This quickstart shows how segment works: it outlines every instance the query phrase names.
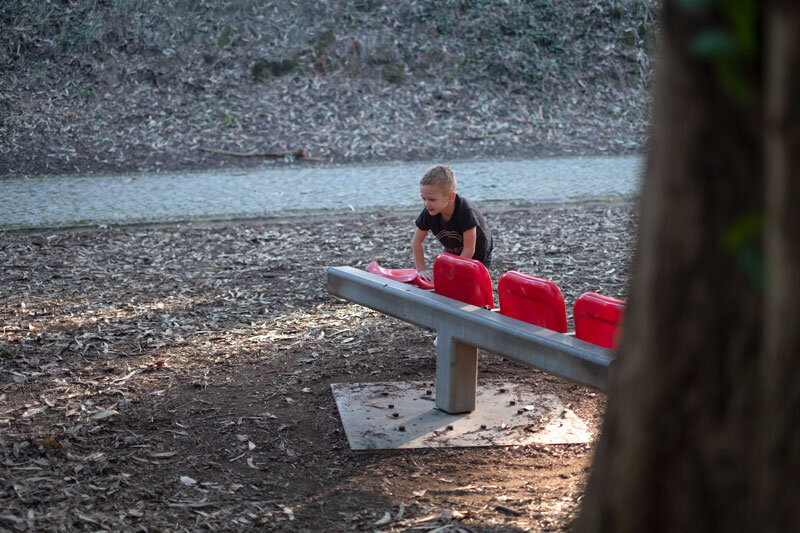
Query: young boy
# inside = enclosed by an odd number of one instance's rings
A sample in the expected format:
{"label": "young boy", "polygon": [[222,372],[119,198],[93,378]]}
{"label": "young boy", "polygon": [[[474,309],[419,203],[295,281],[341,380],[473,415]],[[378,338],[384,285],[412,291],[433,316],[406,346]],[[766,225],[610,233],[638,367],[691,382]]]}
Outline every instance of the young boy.
{"label": "young boy", "polygon": [[427,269],[424,257],[423,241],[430,230],[444,247],[446,252],[477,260],[489,268],[493,246],[492,236],[482,214],[472,202],[456,194],[456,178],[449,166],[437,165],[428,170],[420,181],[420,191],[425,207],[415,221],[416,227],[412,242],[412,248],[415,266],[421,278],[428,281],[433,280],[432,271]]}

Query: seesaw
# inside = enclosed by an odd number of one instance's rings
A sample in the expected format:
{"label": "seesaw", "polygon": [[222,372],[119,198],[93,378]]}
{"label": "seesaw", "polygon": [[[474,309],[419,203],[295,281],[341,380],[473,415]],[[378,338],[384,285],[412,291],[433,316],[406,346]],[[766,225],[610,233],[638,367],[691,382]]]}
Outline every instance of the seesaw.
{"label": "seesaw", "polygon": [[422,289],[429,290],[434,290],[434,282],[423,280],[418,274],[417,269],[389,269],[381,267],[376,261],[372,261],[366,266],[365,270],[373,274],[404,283],[413,283]]}

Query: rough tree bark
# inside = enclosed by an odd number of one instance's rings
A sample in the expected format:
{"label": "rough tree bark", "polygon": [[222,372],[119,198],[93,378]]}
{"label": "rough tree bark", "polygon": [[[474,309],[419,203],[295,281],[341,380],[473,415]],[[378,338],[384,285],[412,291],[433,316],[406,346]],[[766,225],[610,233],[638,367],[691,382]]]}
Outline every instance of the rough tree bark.
{"label": "rough tree bark", "polygon": [[[632,278],[626,328],[612,375],[605,423],[575,530],[579,532],[736,531],[786,531],[800,527],[800,302],[800,70],[800,1],[721,0],[689,1],[665,0],[662,10],[662,39],[654,100],[654,120],[641,199],[638,243]],[[720,27],[734,39],[720,40]],[[741,26],[749,21],[752,33]]]}

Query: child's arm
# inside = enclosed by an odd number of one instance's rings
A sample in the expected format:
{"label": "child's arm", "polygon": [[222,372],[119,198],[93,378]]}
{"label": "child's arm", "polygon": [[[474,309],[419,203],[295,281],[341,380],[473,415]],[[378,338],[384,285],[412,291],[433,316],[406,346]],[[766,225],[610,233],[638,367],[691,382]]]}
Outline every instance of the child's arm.
{"label": "child's arm", "polygon": [[463,232],[463,248],[460,256],[465,258],[472,259],[475,251],[477,235],[477,229],[478,228],[474,227],[470,229]]}
{"label": "child's arm", "polygon": [[411,242],[415,266],[421,278],[427,281],[432,280],[432,273],[426,269],[424,254],[423,242],[428,232],[415,227],[415,232]]}

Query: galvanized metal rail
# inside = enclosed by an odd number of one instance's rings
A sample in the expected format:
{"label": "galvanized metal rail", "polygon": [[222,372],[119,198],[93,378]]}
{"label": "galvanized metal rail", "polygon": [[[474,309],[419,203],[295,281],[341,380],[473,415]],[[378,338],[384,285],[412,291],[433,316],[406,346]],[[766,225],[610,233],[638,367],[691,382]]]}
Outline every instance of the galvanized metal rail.
{"label": "galvanized metal rail", "polygon": [[612,360],[612,351],[560,333],[532,325],[483,308],[470,305],[351,267],[333,267],[328,269],[328,289],[330,293],[416,325],[435,330],[438,335],[438,348],[436,365],[436,406],[447,413],[469,412],[475,409],[478,363],[478,348],[488,350],[525,364],[597,389],[605,390],[608,370]]}

